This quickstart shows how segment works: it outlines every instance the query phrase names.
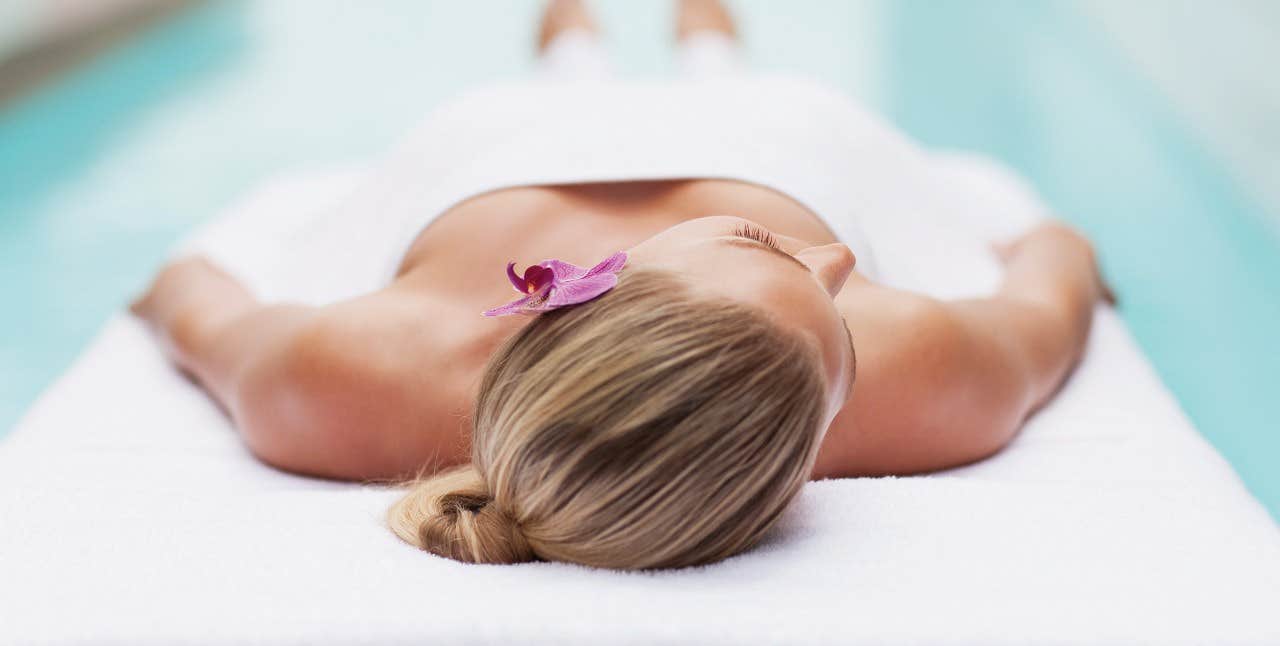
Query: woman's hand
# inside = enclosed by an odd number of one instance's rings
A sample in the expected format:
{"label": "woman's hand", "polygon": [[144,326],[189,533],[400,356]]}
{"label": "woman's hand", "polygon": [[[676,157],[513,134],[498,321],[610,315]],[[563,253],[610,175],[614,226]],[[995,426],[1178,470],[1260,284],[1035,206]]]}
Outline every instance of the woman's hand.
{"label": "woman's hand", "polygon": [[1114,292],[1102,275],[1092,243],[1076,230],[1060,222],[1050,221],[1038,225],[1014,240],[992,243],[992,250],[1011,272],[1030,265],[1036,265],[1035,271],[1042,271],[1050,266],[1058,270],[1085,275],[1097,299],[1114,306],[1117,301]]}
{"label": "woman's hand", "polygon": [[245,287],[224,271],[203,257],[190,257],[171,262],[161,269],[145,292],[130,304],[130,311],[150,326],[168,356],[177,364],[185,369],[194,347],[220,323],[239,315],[256,303]]}
{"label": "woman's hand", "polygon": [[189,293],[185,288],[191,284],[200,280],[201,276],[220,271],[204,258],[193,257],[180,259],[166,264],[156,275],[147,289],[131,303],[130,309],[132,313],[153,326],[160,326],[172,316],[178,305],[184,298],[184,293]]}

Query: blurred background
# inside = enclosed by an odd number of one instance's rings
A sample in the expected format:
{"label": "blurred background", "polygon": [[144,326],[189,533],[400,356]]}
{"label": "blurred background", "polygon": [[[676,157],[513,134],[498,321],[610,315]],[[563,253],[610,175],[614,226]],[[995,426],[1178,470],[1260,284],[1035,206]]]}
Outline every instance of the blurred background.
{"label": "blurred background", "polygon": [[[1029,179],[1061,216],[1087,231],[1097,243],[1130,328],[1198,428],[1229,459],[1254,493],[1280,518],[1280,138],[1280,2],[1265,0],[740,0],[734,3],[754,66],[818,77],[849,92],[931,147],[979,151],[1003,160]],[[283,172],[361,163],[383,151],[435,104],[463,88],[529,71],[538,0],[220,0],[0,0],[0,436],[79,353],[101,325],[143,286],[171,243],[251,189]],[[624,72],[659,76],[670,66],[670,3],[603,0],[594,3]]]}

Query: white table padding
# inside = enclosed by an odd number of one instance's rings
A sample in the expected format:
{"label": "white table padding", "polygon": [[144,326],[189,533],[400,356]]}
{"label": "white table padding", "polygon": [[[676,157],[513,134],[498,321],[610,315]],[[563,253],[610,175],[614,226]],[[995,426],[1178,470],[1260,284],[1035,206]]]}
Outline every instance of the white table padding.
{"label": "white table padding", "polygon": [[[1086,360],[1057,400],[1033,420],[1006,451],[980,464],[925,477],[838,480],[810,484],[761,548],[713,566],[669,572],[623,574],[560,564],[465,566],[399,544],[381,523],[394,491],[294,477],[258,464],[244,449],[228,422],[200,391],[170,368],[141,325],[123,314],[115,319],[0,445],[0,644],[75,643],[167,644],[190,643],[735,643],[1013,644],[1030,643],[1280,644],[1280,532],[1227,465],[1191,426],[1113,312],[1100,310]],[[216,257],[265,291],[288,297],[288,285],[270,275],[293,226],[361,181],[359,172],[300,175],[266,187],[208,230],[202,239]],[[935,254],[896,253],[920,234],[907,217],[869,227],[887,280],[948,295],[991,285],[996,270],[975,245],[936,243]],[[938,227],[968,228],[972,241],[1012,227],[992,214],[1041,210],[1025,188],[982,161],[948,157],[931,184],[958,214]]]}

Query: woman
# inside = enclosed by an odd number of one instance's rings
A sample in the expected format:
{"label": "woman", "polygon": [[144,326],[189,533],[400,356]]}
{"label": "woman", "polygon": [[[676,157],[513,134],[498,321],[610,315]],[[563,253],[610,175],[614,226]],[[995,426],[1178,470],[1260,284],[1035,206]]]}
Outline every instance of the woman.
{"label": "woman", "polygon": [[438,111],[362,192],[359,228],[309,278],[317,283],[359,271],[356,265],[399,260],[392,279],[367,293],[320,307],[263,303],[210,262],[191,258],[167,266],[132,309],[152,326],[170,357],[228,411],[254,455],[273,466],[302,474],[357,480],[417,477],[389,514],[391,530],[413,545],[457,560],[500,564],[545,558],[627,570],[711,563],[753,546],[809,479],[932,471],[979,460],[1004,447],[1032,410],[1048,399],[1082,353],[1094,305],[1104,293],[1089,242],[1062,225],[1043,224],[1000,250],[1006,271],[1000,290],[985,298],[943,301],[876,283],[866,234],[857,226],[859,195],[895,178],[886,169],[919,153],[902,137],[827,90],[794,81],[739,75],[733,25],[727,12],[713,0],[683,0],[677,32],[686,79],[667,83],[612,82],[589,14],[576,0],[554,0],[545,13],[540,40],[543,79],[476,92]]}

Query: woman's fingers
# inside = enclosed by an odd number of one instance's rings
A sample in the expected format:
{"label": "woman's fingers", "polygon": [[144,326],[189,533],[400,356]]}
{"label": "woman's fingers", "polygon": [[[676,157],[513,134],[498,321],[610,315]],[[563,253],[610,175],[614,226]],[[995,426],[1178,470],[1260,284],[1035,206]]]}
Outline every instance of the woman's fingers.
{"label": "woman's fingers", "polygon": [[1007,263],[1014,253],[1017,240],[1005,240],[1001,241],[993,241],[988,244],[993,254],[1003,263]]}
{"label": "woman's fingers", "polygon": [[196,285],[212,276],[225,276],[225,273],[203,257],[187,257],[170,262],[161,268],[145,291],[130,303],[129,309],[135,315],[151,323],[156,323],[173,302],[180,300]]}

